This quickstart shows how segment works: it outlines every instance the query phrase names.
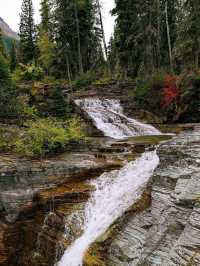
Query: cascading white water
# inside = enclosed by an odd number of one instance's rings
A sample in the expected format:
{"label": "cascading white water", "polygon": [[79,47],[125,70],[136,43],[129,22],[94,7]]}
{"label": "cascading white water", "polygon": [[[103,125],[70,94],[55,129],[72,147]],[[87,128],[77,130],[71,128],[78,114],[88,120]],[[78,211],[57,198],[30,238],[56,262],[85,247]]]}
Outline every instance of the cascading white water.
{"label": "cascading white water", "polygon": [[153,127],[154,126],[149,125],[139,122],[135,119],[129,118],[123,114],[123,109],[121,105],[119,100],[110,99],[106,99],[102,100],[97,98],[96,99],[92,98],[85,98],[87,99],[76,100],[76,104],[82,108],[93,120],[95,122],[96,126],[99,130],[103,131],[105,135],[117,139],[122,139],[126,137],[134,136],[149,135],[161,135],[160,131]]}
{"label": "cascading white water", "polygon": [[132,162],[127,163],[122,169],[109,172],[110,173],[105,173],[95,180],[91,182],[96,188],[85,208],[85,223],[83,235],[75,241],[73,245],[67,249],[57,266],[81,266],[84,254],[89,246],[108,229],[110,225],[126,211],[142,194],[147,182],[152,175],[154,170],[160,162],[155,150],[151,152],[146,152],[139,158]]}
{"label": "cascading white water", "polygon": [[[57,266],[81,266],[85,252],[92,243],[108,229],[110,225],[126,211],[143,193],[146,183],[152,175],[155,169],[160,162],[155,150],[150,152],[146,152],[139,158],[132,162],[126,163],[124,167],[118,170],[103,174],[98,178],[90,183],[95,186],[95,190],[92,194],[90,199],[86,205],[85,210],[84,232],[82,236],[75,241],[65,252]],[[95,121],[97,128],[104,132],[105,135],[116,139],[126,138],[130,136],[147,135],[157,135],[162,134],[156,129],[149,125],[143,124],[133,119],[128,118],[123,114],[123,110],[118,100],[109,100],[91,99],[77,100],[75,103],[85,110],[91,118]]]}

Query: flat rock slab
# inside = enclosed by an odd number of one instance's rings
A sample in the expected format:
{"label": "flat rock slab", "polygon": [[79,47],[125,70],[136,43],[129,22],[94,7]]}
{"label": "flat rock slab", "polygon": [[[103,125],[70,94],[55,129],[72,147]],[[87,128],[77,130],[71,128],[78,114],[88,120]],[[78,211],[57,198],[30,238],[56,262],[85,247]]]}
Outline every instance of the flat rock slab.
{"label": "flat rock slab", "polygon": [[[2,211],[6,212],[9,217],[15,219],[23,206],[27,206],[31,204],[34,197],[39,191],[46,191],[47,198],[50,194],[48,191],[49,189],[55,189],[60,186],[61,189],[58,188],[55,195],[62,194],[63,190],[66,189],[65,193],[69,192],[69,188],[65,187],[65,189],[62,185],[73,181],[78,183],[81,180],[86,180],[92,177],[100,175],[102,172],[119,167],[119,162],[111,159],[103,158],[96,158],[95,154],[72,153],[67,153],[58,156],[52,159],[38,160],[30,160],[18,158],[10,155],[0,155],[0,212]],[[79,193],[79,191],[74,191],[74,193]],[[52,190],[50,195],[54,194]]]}
{"label": "flat rock slab", "polygon": [[158,151],[160,158],[160,164],[150,182],[149,187],[151,194],[151,204],[148,209],[139,211],[130,215],[128,221],[123,223],[117,233],[109,237],[108,246],[105,251],[106,265],[119,266],[186,266],[190,265],[195,266],[200,266],[200,168],[200,131],[199,126],[192,130],[186,131],[173,138],[173,139],[160,145]]}

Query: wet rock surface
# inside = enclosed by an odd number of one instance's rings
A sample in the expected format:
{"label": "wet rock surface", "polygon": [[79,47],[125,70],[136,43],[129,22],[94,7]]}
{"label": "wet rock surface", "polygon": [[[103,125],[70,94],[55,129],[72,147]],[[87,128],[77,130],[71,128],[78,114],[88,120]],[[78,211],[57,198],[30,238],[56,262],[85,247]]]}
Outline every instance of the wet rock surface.
{"label": "wet rock surface", "polygon": [[[176,266],[174,265],[187,266],[189,265],[196,266],[200,265],[200,185],[200,128],[196,127],[194,130],[184,132],[171,140],[162,144],[158,150],[160,158],[160,165],[156,171],[149,185],[149,191],[151,195],[151,203],[148,208],[139,210],[128,217],[127,221],[123,223],[120,229],[113,237],[109,237],[108,246],[104,252],[104,256],[106,259],[106,265],[119,266],[117,265],[130,266],[145,265],[160,266]],[[103,245],[106,246],[106,240]]]}
{"label": "wet rock surface", "polygon": [[91,188],[87,182],[90,178],[94,178],[104,172],[120,167],[121,164],[115,160],[106,156],[96,156],[97,152],[71,153],[63,154],[51,159],[33,160],[32,161],[5,154],[0,156],[0,265],[5,266],[46,265],[50,266],[55,264],[56,258],[60,257],[59,252],[63,252],[65,245],[69,245],[64,237],[66,217],[76,210],[82,210],[90,194]]}
{"label": "wet rock surface", "polygon": [[[115,141],[111,139],[98,137],[92,140],[92,144],[82,151],[64,154],[51,159],[37,160],[27,160],[9,155],[0,155],[0,266],[53,266],[62,255],[66,247],[82,234],[83,223],[82,219],[84,207],[93,189],[87,182],[90,178],[95,178],[105,171],[121,168],[124,159],[132,160],[146,149],[153,149],[161,141],[166,141],[166,136],[130,138],[122,141]],[[160,165],[150,183],[141,201],[137,204],[126,214],[126,218],[119,221],[120,226],[110,236],[108,231],[100,242],[100,247],[103,240],[103,249],[100,253],[104,265],[112,266],[157,265],[171,266],[178,265],[200,265],[200,190],[199,186],[200,154],[200,130],[196,127],[195,130],[186,131],[161,145],[158,151],[161,161]],[[91,250],[92,256],[96,253]],[[97,265],[101,265],[99,260]]]}

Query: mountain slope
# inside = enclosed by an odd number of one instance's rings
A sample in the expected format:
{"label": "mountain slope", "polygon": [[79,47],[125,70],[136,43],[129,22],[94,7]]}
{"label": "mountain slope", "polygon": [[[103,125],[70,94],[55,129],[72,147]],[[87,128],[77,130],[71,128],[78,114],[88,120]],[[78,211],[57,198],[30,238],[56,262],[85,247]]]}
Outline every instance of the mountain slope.
{"label": "mountain slope", "polygon": [[16,32],[14,32],[4,20],[0,17],[0,27],[2,31],[3,35],[5,35],[7,37],[17,40],[19,39],[19,37]]}

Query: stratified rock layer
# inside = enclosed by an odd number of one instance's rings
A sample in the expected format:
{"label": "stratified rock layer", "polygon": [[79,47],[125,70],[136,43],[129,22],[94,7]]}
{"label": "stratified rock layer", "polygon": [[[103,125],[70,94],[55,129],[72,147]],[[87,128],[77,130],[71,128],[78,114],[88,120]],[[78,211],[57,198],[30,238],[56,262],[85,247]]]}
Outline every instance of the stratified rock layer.
{"label": "stratified rock layer", "polygon": [[104,172],[120,167],[120,163],[110,159],[107,160],[105,156],[98,158],[94,153],[68,153],[52,159],[40,160],[28,160],[8,155],[1,155],[0,158],[0,265],[3,266],[54,266],[56,258],[60,256],[59,252],[63,252],[64,246],[68,244],[64,239],[65,223],[65,217],[76,210],[82,209],[89,196],[91,189],[87,182],[88,179],[98,176]]}
{"label": "stratified rock layer", "polygon": [[[99,138],[95,143],[98,148],[95,152],[71,153],[47,160],[35,161],[26,160],[7,155],[0,156],[0,266],[54,266],[62,254],[64,249],[77,237],[82,234],[82,228],[79,219],[92,189],[86,180],[99,176],[102,172],[111,170],[120,167],[120,154],[128,150],[132,152],[122,156],[133,161],[135,153],[140,153],[151,144],[157,145],[157,140],[149,143],[146,139],[131,139],[121,142],[112,143],[112,141]],[[102,258],[102,265],[113,266],[200,266],[200,260],[200,168],[200,130],[197,128],[192,131],[185,131],[173,139],[160,145],[158,151],[160,158],[160,165],[156,171],[142,199],[115,224],[111,234],[107,233],[96,243],[95,252],[90,248],[90,255],[94,256],[99,253],[98,264]],[[108,142],[108,146],[102,146],[101,142]]]}
{"label": "stratified rock layer", "polygon": [[137,212],[130,215],[119,231],[115,235],[109,243],[105,253],[107,265],[118,266],[176,266],[200,266],[200,128],[197,128],[192,131],[184,132],[170,141],[161,145],[158,151],[161,160],[160,165],[152,179],[150,187],[151,195],[151,203],[149,208]]}

